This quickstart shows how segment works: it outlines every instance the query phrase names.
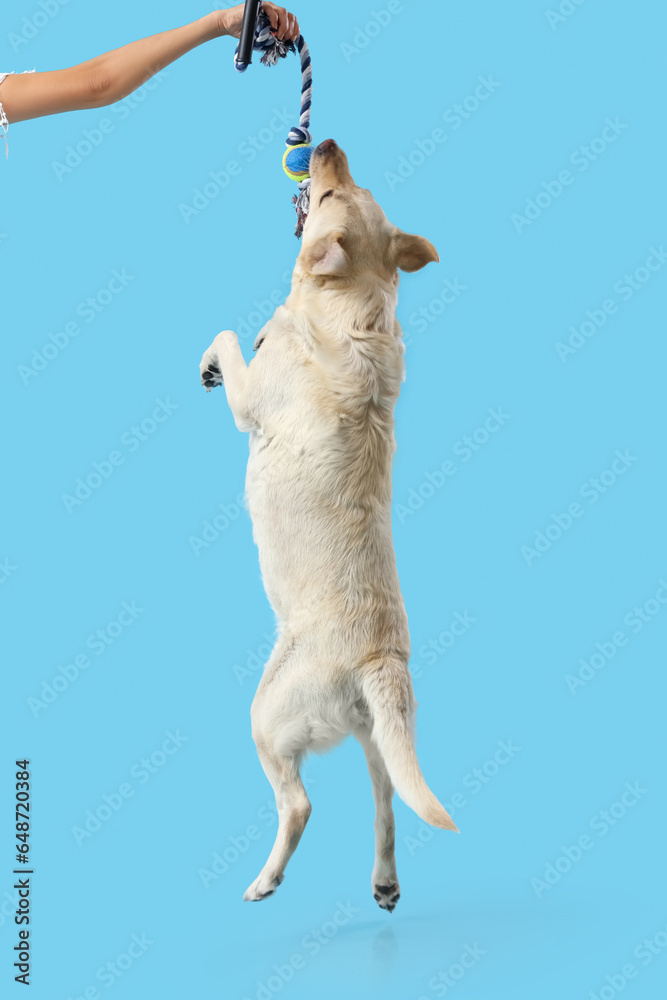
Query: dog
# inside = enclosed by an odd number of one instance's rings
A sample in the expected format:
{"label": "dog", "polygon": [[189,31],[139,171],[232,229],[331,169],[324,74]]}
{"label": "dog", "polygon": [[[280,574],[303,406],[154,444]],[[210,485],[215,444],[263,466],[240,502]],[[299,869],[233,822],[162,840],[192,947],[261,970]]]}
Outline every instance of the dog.
{"label": "dog", "polygon": [[396,316],[398,269],[411,273],[440,258],[428,239],[403,232],[390,223],[370,192],[355,185],[344,151],[330,138],[315,148],[311,160],[311,204],[288,298],[257,336],[255,358],[246,366],[235,332],[220,332],[202,358],[200,373],[206,391],[223,384],[237,428],[251,436],[245,490],[265,588],[277,619],[277,637],[251,708],[252,733],[261,763],[275,794],[280,821],[275,843],[264,868],[243,896],[246,901],[264,900],[276,892],[312,810],[300,776],[300,764],[307,751],[323,752],[353,733],[365,750],[376,808],[376,851],[372,877],[373,897],[381,908],[392,913],[400,896],[395,860],[393,790],[427,823],[443,829],[458,829],[424,780],[414,748],[415,701],[409,668],[410,645],[407,620],[398,578],[391,529],[391,463],[395,448],[393,411],[404,375],[404,344]]}

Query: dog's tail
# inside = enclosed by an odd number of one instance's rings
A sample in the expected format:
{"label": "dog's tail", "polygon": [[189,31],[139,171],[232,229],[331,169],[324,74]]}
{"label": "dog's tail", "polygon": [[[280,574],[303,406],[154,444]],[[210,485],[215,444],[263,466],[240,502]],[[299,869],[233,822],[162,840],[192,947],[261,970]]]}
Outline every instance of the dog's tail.
{"label": "dog's tail", "polygon": [[410,676],[404,665],[385,661],[370,669],[363,679],[363,691],[372,719],[372,738],[383,759],[393,785],[401,799],[424,821],[436,827],[457,832],[457,827],[451,817],[428,786],[421,771],[416,754],[412,725],[415,705]]}

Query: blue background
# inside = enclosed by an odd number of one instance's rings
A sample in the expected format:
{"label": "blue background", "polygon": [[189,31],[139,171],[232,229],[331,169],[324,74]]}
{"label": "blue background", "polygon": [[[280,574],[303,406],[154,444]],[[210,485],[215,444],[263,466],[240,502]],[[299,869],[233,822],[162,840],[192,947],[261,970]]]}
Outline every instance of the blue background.
{"label": "blue background", "polygon": [[[242,893],[263,864],[275,830],[270,791],[250,740],[249,708],[272,627],[246,513],[238,510],[247,450],[220,392],[206,395],[199,384],[198,359],[220,328],[238,328],[247,359],[270,297],[284,298],[294,257],[292,186],[279,167],[287,126],[271,129],[275,108],[297,120],[299,76],[296,62],[234,74],[230,39],[216,40],[189,54],[129,105],[43,119],[10,127],[10,158],[1,164],[3,523],[0,555],[12,568],[0,586],[3,619],[2,832],[0,979],[19,996],[12,969],[13,760],[29,755],[33,774],[33,998],[53,1000],[98,995],[218,998],[494,998],[658,998],[667,979],[667,954],[634,953],[646,938],[667,945],[664,865],[664,673],[667,608],[654,599],[667,572],[664,508],[665,267],[639,273],[631,298],[617,288],[666,240],[663,105],[665,13],[654,3],[584,2],[550,25],[548,3],[403,3],[380,29],[372,27],[374,7],[343,0],[335,5],[305,4],[297,11],[314,60],[314,138],[335,137],[347,151],[356,182],[371,188],[393,222],[436,243],[442,262],[401,280],[399,315],[407,338],[407,380],[397,408],[395,543],[413,640],[420,760],[431,786],[452,808],[462,835],[432,833],[397,800],[397,850],[402,899],[393,917],[378,910],[370,893],[373,805],[362,752],[350,742],[305,766],[314,813],[279,894],[259,907],[242,904]],[[0,68],[52,70],[201,15],[206,9],[189,2],[70,3],[15,52],[9,37],[39,10],[36,0],[11,0],[3,6]],[[62,499],[115,450],[124,462],[70,513]],[[241,170],[188,222],[180,208],[232,159]],[[129,781],[133,795],[79,845],[72,830]],[[19,372],[69,322],[81,330],[28,384]],[[564,361],[556,349],[610,298],[619,308]],[[86,643],[133,600],[143,611],[98,655]],[[76,309],[123,270],[133,279],[88,323]],[[579,491],[612,464],[617,449],[636,458],[592,504]],[[154,943],[108,986],[96,971],[126,952],[134,933]],[[87,651],[91,663],[44,708],[33,706],[65,665]],[[68,174],[54,168],[104,118],[115,126]],[[627,642],[573,691],[566,681],[620,630]],[[528,225],[513,219],[567,168],[573,179]],[[574,502],[584,512],[537,556],[523,553]],[[500,406],[509,417],[465,461],[463,442]],[[582,170],[576,163],[611,118],[627,127]],[[499,84],[457,127],[454,106],[475,93],[481,75]],[[139,441],[130,429],[150,417],[160,399],[178,407]],[[627,782],[641,789],[602,835],[599,814],[621,800]],[[445,635],[456,613],[476,620],[455,642]],[[205,887],[201,873],[226,851],[229,867]],[[592,845],[569,869],[564,852],[586,834]],[[188,738],[172,756],[160,755],[166,732]],[[457,469],[436,489],[427,480],[449,459]],[[446,279],[466,288],[446,307],[439,297]],[[492,763],[500,740],[520,749],[503,765]],[[246,137],[263,134],[253,162],[240,151]],[[447,136],[426,155],[418,149],[436,128]],[[467,945],[479,958],[457,981]],[[218,514],[218,537],[196,546]],[[640,629],[623,619],[646,604]],[[148,781],[136,764],[156,753]]]}

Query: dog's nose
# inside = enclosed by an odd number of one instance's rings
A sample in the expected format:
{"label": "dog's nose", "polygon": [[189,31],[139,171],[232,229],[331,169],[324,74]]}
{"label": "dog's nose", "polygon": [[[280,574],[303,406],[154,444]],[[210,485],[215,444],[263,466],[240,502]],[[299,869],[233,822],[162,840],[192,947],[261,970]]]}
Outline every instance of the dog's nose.
{"label": "dog's nose", "polygon": [[338,148],[336,141],[330,138],[320,143],[315,149],[314,152],[319,155],[323,155],[333,151]]}

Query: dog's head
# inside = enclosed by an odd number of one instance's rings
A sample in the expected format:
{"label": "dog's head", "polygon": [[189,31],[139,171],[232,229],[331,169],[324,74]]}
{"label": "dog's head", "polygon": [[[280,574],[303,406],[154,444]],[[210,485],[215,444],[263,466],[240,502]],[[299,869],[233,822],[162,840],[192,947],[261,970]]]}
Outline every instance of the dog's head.
{"label": "dog's head", "polygon": [[351,176],[346,155],[333,139],[327,139],[314,149],[310,163],[311,187],[309,212],[303,234],[303,243],[297,265],[308,275],[354,280],[366,278],[395,279],[397,268],[411,272],[440,259],[434,247],[426,238],[406,233],[391,224],[369,191],[358,187]]}

